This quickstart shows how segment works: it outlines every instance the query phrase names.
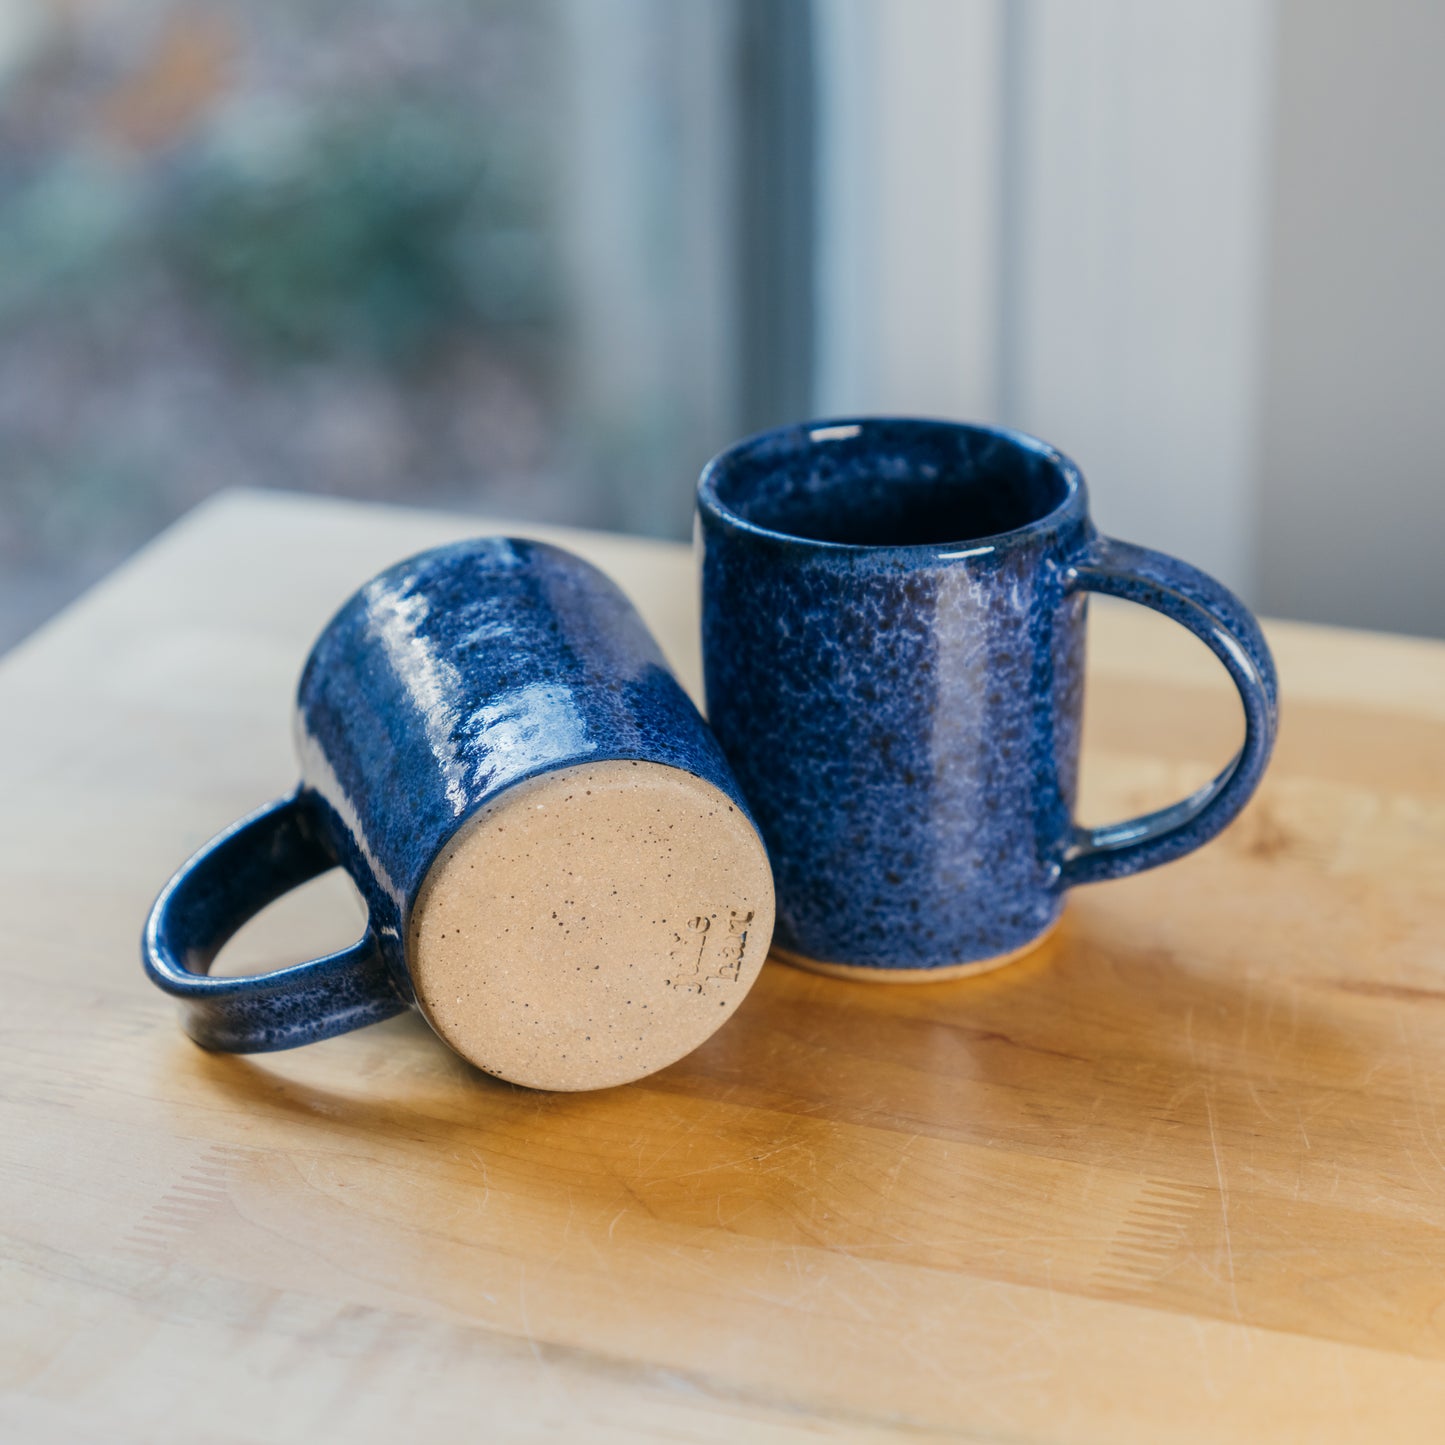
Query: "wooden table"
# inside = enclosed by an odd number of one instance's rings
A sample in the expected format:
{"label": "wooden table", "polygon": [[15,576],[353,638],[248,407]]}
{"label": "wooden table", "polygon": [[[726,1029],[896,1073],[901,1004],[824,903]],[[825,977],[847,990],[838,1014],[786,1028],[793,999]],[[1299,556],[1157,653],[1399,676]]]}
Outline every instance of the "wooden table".
{"label": "wooden table", "polygon": [[[501,1084],[464,1066],[410,1017],[293,1053],[247,1058],[203,1054],[140,973],[136,941],[149,900],[176,863],[216,829],[291,784],[290,696],[308,642],[353,586],[408,551],[488,528],[471,519],[236,493],[202,508],[0,665],[4,1037],[0,1075],[0,1438],[61,1442],[636,1440],[1440,1441],[1445,1427],[1445,645],[1289,625],[1272,626],[1286,698],[1277,760],[1253,807],[1216,843],[1179,864],[1077,893],[1056,941],[1020,964],[975,980],[909,988],[838,982],[771,965],[734,1020],[697,1054],[641,1084],[599,1094],[545,1096]],[[1229,754],[1241,726],[1230,687],[1200,646],[1151,615],[1105,604],[1093,616],[1085,816],[1101,822],[1183,794]],[[521,528],[560,539],[603,565],[634,595],[689,685],[697,686],[694,562],[685,547]],[[231,946],[231,969],[298,959],[357,932],[356,898],[334,875],[281,902]]]}

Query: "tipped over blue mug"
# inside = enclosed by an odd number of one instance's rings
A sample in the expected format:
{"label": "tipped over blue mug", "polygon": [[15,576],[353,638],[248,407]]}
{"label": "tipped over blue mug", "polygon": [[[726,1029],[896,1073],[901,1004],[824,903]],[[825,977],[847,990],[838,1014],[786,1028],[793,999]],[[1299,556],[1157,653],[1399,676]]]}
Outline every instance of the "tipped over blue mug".
{"label": "tipped over blue mug", "polygon": [[[769,847],[778,903],[773,952],[820,971],[887,980],[931,980],[1002,964],[1037,944],[1056,924],[1068,888],[1161,865],[1206,843],[1237,815],[1259,783],[1276,735],[1277,683],[1270,653],[1254,617],[1225,587],[1181,560],[1101,536],[1090,522],[1084,478],[1074,464],[1046,443],[1016,432],[936,420],[848,419],[782,428],[740,443],[708,464],[697,492],[703,579],[703,641],[708,719],[735,771]],[[1177,805],[1109,827],[1085,828],[1074,822],[1083,680],[1087,593],[1107,593],[1151,607],[1183,625],[1214,652],[1240,691],[1246,736],[1240,752],[1211,783]]]}
{"label": "tipped over blue mug", "polygon": [[[518,1084],[563,1090],[604,1087],[639,1078],[685,1055],[729,1018],[757,975],[768,949],[774,897],[764,848],[723,755],[630,602],[608,578],[577,556],[538,541],[493,536],[441,547],[393,566],[355,593],[321,633],[302,671],[295,715],[300,787],[223,832],[182,867],[156,900],[143,935],[143,961],[152,981],[181,1000],[184,1027],[203,1047],[239,1053],[283,1049],[344,1033],[416,1006],[444,1041],[480,1068]],[[227,938],[280,894],[337,865],[350,873],[368,907],[368,925],[354,946],[254,977],[211,977],[208,971]]]}

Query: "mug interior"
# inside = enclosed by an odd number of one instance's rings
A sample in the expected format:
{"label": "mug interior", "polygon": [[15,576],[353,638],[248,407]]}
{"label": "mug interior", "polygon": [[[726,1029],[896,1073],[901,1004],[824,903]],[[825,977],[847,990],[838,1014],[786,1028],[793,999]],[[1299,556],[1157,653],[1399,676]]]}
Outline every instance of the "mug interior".
{"label": "mug interior", "polygon": [[878,420],[788,428],[742,444],[712,463],[702,485],[721,507],[752,526],[800,540],[852,546],[887,547],[965,544],[1041,523],[1068,501],[1078,483],[1072,465],[1045,444],[1017,434],[952,423]]}

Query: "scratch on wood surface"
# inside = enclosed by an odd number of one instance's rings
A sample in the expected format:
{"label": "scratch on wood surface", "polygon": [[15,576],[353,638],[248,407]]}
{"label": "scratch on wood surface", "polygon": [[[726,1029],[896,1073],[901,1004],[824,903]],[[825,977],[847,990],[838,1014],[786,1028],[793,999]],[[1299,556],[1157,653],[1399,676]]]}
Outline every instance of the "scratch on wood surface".
{"label": "scratch on wood surface", "polygon": [[890,1197],[896,1188],[900,1175],[909,1153],[922,1136],[915,1132],[904,1141],[899,1150],[895,1161],[879,1188],[880,1200],[885,1201]]}
{"label": "scratch on wood surface", "polygon": [[481,1201],[484,1204],[490,1196],[490,1189],[489,1173],[484,1156],[475,1148],[470,1148],[469,1151],[475,1164],[481,1175],[483,1190]]}
{"label": "scratch on wood surface", "polygon": [[1238,1298],[1229,1216],[1228,1191],[1219,1150],[1212,1094],[1206,1089],[1204,1097],[1219,1193],[1226,1266],[1231,1302],[1236,1319],[1243,1321]]}
{"label": "scratch on wood surface", "polygon": [[1211,1352],[1201,1320],[1191,1317],[1190,1321],[1199,1350],[1199,1354],[1205,1386],[1211,1398],[1219,1398],[1220,1392],[1211,1367]]}
{"label": "scratch on wood surface", "polygon": [[1247,1086],[1251,1099],[1260,1114],[1270,1123],[1275,1124],[1279,1122],[1275,1115],[1267,1109],[1259,1097],[1257,1085],[1253,1080],[1248,1080]]}
{"label": "scratch on wood surface", "polygon": [[739,1156],[696,1168],[660,1177],[656,1182],[670,1184],[678,1181],[724,1170],[745,1169],[749,1166],[764,1163],[776,1155],[809,1147],[808,1141],[800,1139],[791,1139],[759,1152],[750,1150]]}
{"label": "scratch on wood surface", "polygon": [[[1442,1172],[1433,1186],[1438,1189],[1440,1179],[1445,1178],[1445,1163],[1436,1147],[1440,1133],[1438,1116],[1434,1100],[1427,1091],[1421,1090],[1414,1052],[1406,1032],[1404,1012],[1397,1016],[1396,1022],[1401,1052],[1405,1060],[1408,1076],[1414,1125],[1421,1142],[1437,1168]],[[1427,1132],[1424,1116],[1426,1108],[1429,1112],[1431,1129]]]}
{"label": "scratch on wood surface", "polygon": [[520,1316],[524,1335],[535,1361],[539,1364],[544,1364],[543,1355],[534,1334],[529,1315],[527,1300],[526,1264],[524,1260],[520,1266],[518,1299]]}
{"label": "scratch on wood surface", "polygon": [[863,1275],[875,1286],[892,1298],[898,1298],[898,1287],[890,1277],[880,1269],[877,1263],[864,1253],[854,1251],[841,1244],[836,1244],[830,1247],[829,1252],[832,1256],[842,1259]]}

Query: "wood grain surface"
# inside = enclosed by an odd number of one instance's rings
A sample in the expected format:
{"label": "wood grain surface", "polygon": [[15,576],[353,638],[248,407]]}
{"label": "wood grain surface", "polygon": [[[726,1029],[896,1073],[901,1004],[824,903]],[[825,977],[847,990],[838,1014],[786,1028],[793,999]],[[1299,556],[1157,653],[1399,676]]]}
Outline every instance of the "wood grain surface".
{"label": "wood grain surface", "polygon": [[[224,824],[293,783],[289,700],[305,649],[342,597],[381,566],[423,546],[488,528],[470,519],[235,493],[203,508],[0,664],[3,1044],[0,1048],[0,1438],[51,1442],[586,1440],[1439,1441],[1445,1428],[1445,645],[1290,625],[1271,627],[1285,693],[1278,757],[1255,804],[1213,845],[1173,866],[1077,892],[1052,943],[1013,967],[960,983],[884,988],[769,966],[733,1021],[695,1055],[638,1085],[584,1096],[529,1093],[471,1071],[410,1017],[291,1053],[245,1058],[203,1054],[140,973],[136,940],[152,894],[187,853]],[[1085,817],[1101,823],[1182,795],[1221,764],[1242,730],[1232,690],[1199,644],[1150,614],[1095,605],[1085,749]],[[687,548],[528,527],[582,550],[629,589],[691,687],[697,684],[695,569]],[[295,960],[356,934],[356,896],[332,874],[274,906],[224,956],[237,971]]]}

